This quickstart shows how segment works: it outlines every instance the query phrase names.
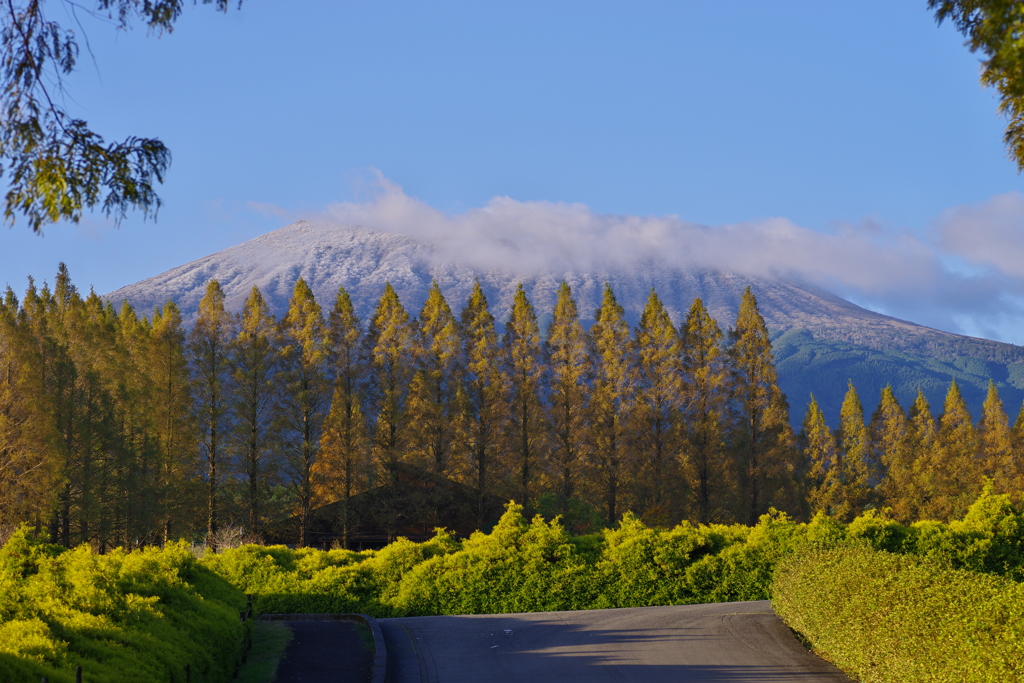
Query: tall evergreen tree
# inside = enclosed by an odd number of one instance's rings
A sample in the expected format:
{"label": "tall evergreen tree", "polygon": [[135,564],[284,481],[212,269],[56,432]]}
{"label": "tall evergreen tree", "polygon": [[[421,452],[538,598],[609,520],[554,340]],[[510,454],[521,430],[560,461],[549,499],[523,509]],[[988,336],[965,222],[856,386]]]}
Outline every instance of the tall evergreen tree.
{"label": "tall evergreen tree", "polygon": [[913,473],[913,458],[907,442],[908,428],[907,416],[895,397],[891,385],[887,385],[882,391],[878,405],[871,419],[868,431],[873,461],[879,464],[879,482],[875,488],[875,497],[881,507],[891,507],[894,501],[900,498],[902,492],[912,487]]}
{"label": "tall evergreen tree", "polygon": [[63,429],[65,487],[62,496],[63,535],[69,543],[88,542],[91,530],[91,523],[95,514],[92,503],[91,479],[95,469],[94,455],[96,418],[95,410],[96,378],[90,365],[88,332],[85,328],[81,297],[71,281],[65,265],[61,264],[54,282],[53,293],[44,285],[43,295],[51,332],[64,357],[68,371],[66,376]]}
{"label": "tall evergreen tree", "polygon": [[627,436],[633,413],[633,395],[636,385],[635,368],[635,351],[622,307],[617,301],[610,285],[606,283],[600,308],[595,313],[596,321],[589,332],[594,353],[594,381],[590,400],[592,445],[598,480],[597,484],[605,510],[607,523],[611,528],[617,521],[624,476],[631,463],[632,454]]}
{"label": "tall evergreen tree", "polygon": [[699,523],[708,523],[716,513],[712,505],[713,500],[726,498],[730,488],[730,469],[725,461],[724,445],[727,398],[729,380],[728,367],[722,347],[723,334],[718,324],[707,311],[699,297],[693,301],[680,333],[682,360],[681,414],[684,469],[694,503],[693,507]]}
{"label": "tall evergreen tree", "polygon": [[307,545],[315,487],[314,468],[331,393],[327,370],[327,341],[326,328],[321,309],[306,281],[299,277],[294,286],[287,313],[281,322],[282,356],[283,365],[280,419],[284,437],[285,463],[296,500],[299,525],[297,540],[301,548]]}
{"label": "tall evergreen tree", "polygon": [[743,503],[739,509],[740,518],[752,526],[769,507],[785,509],[794,507],[795,452],[792,432],[788,422],[788,404],[779,387],[768,331],[749,285],[742,296],[735,327],[731,330],[729,352],[732,368],[732,400],[736,421],[732,441]]}
{"label": "tall evergreen tree", "polygon": [[159,442],[154,433],[154,417],[151,410],[153,399],[152,363],[150,350],[152,329],[150,322],[139,318],[128,303],[124,301],[118,314],[116,323],[118,348],[123,360],[123,374],[119,376],[120,386],[119,400],[122,406],[121,436],[126,446],[123,457],[119,458],[117,484],[121,498],[125,503],[119,512],[120,542],[129,547],[144,543],[154,543],[157,538],[155,530],[158,525],[160,490],[160,451]]}
{"label": "tall evergreen tree", "polygon": [[509,318],[506,324],[502,346],[501,367],[509,388],[510,400],[510,413],[505,436],[506,446],[513,460],[516,496],[528,511],[535,494],[535,487],[544,451],[546,426],[541,399],[542,384],[545,366],[539,326],[536,314],[524,291],[522,283],[518,284]]}
{"label": "tall evergreen tree", "polygon": [[51,423],[38,399],[45,394],[41,381],[41,362],[20,320],[19,303],[12,289],[8,286],[0,306],[0,525],[13,525],[22,521],[34,521],[38,526],[49,509],[58,466],[47,446],[54,436],[49,432]]}
{"label": "tall evergreen tree", "polygon": [[320,457],[315,466],[319,483],[318,499],[325,503],[341,501],[339,520],[342,531],[342,545],[348,546],[351,523],[349,505],[351,497],[364,486],[368,472],[369,438],[364,407],[364,384],[368,367],[363,340],[362,326],[355,313],[350,294],[341,286],[328,320],[329,359],[334,379],[333,397],[321,440]]}
{"label": "tall evergreen tree", "polygon": [[848,389],[841,407],[838,435],[839,461],[839,474],[842,487],[842,507],[836,511],[837,516],[848,521],[862,512],[870,494],[869,471],[870,454],[868,432],[864,420],[863,408],[852,381],[848,381]]}
{"label": "tall evergreen tree", "polygon": [[129,405],[126,396],[126,373],[131,371],[131,361],[123,345],[119,327],[119,317],[112,306],[92,291],[84,303],[92,332],[90,336],[94,352],[93,366],[104,389],[101,402],[99,452],[100,466],[96,475],[95,503],[99,513],[95,543],[101,553],[116,545],[123,545],[123,521],[127,516],[127,503],[120,492],[129,488],[125,481],[131,477],[130,464],[134,457],[131,432],[124,427],[138,420],[132,415],[139,411],[138,407]]}
{"label": "tall evergreen tree", "polygon": [[231,410],[235,418],[232,434],[232,441],[246,531],[251,536],[260,536],[267,520],[267,508],[271,482],[275,474],[274,451],[270,426],[273,420],[280,355],[277,340],[277,323],[259,289],[254,285],[237,319],[237,333],[231,348]]}
{"label": "tall evergreen tree", "polygon": [[986,398],[982,408],[982,414],[978,427],[978,436],[980,444],[980,463],[983,474],[993,480],[994,492],[999,493],[1015,493],[1019,491],[1018,485],[1021,481],[1017,458],[1014,452],[1013,436],[1008,417],[1006,413],[994,382],[990,381]]}
{"label": "tall evergreen tree", "polygon": [[436,282],[432,282],[419,317],[419,325],[415,338],[415,349],[416,371],[411,388],[408,407],[410,444],[428,470],[439,476],[448,477],[457,464],[455,447],[461,440],[463,410],[462,381],[464,374],[461,332],[457,321]]}
{"label": "tall evergreen tree", "polygon": [[1014,483],[1008,485],[1011,491],[1015,491],[1014,498],[1019,501],[1024,497],[1024,403],[1020,409],[1011,429],[1011,464],[1009,471],[1014,474],[1011,478]]}
{"label": "tall evergreen tree", "polygon": [[955,380],[947,393],[934,447],[918,458],[918,479],[922,494],[920,517],[927,519],[946,520],[962,516],[981,491],[981,479],[977,471],[978,438],[974,425]]}
{"label": "tall evergreen tree", "polygon": [[31,276],[23,300],[22,311],[25,328],[30,337],[39,361],[39,375],[44,393],[42,399],[45,412],[52,424],[54,438],[50,445],[52,455],[58,474],[55,490],[56,499],[50,524],[50,537],[64,546],[71,546],[75,472],[77,465],[78,376],[75,366],[61,337],[61,324],[57,317],[55,301],[47,286],[37,289]]}
{"label": "tall evergreen tree", "polygon": [[470,455],[475,471],[474,477],[478,495],[477,508],[477,527],[483,529],[486,498],[493,488],[496,474],[504,464],[500,437],[509,419],[509,393],[500,366],[501,354],[493,318],[484,292],[477,281],[461,314],[466,374],[467,437]]}
{"label": "tall evergreen tree", "polygon": [[78,540],[102,549],[108,547],[113,541],[110,534],[112,525],[107,505],[117,498],[108,488],[112,468],[118,459],[116,455],[123,447],[117,427],[119,406],[115,398],[116,388],[111,376],[117,344],[116,334],[101,299],[93,291],[84,301],[74,291],[67,301],[64,324],[69,353],[77,369],[79,403],[77,425],[78,436],[77,507]]}
{"label": "tall evergreen tree", "polygon": [[185,335],[179,311],[172,300],[156,309],[153,316],[149,336],[149,346],[151,397],[150,407],[158,449],[158,504],[161,542],[166,543],[177,535],[175,522],[187,518],[192,501],[187,481],[190,474],[196,470],[196,454],[197,436],[192,412],[193,402],[185,349]]}
{"label": "tall evergreen tree", "polygon": [[822,513],[835,517],[845,512],[839,455],[835,439],[816,400],[812,395],[803,423],[801,438],[804,457],[808,472],[807,479],[807,501],[811,514]]}
{"label": "tall evergreen tree", "polygon": [[386,283],[367,332],[366,341],[370,356],[370,399],[376,411],[373,438],[373,453],[375,462],[390,492],[383,501],[382,518],[389,540],[394,540],[399,521],[397,491],[399,465],[403,459],[409,439],[407,407],[410,385],[416,367],[410,354],[415,330],[391,283]]}
{"label": "tall evergreen tree", "polygon": [[196,417],[201,429],[200,444],[206,467],[206,519],[207,543],[214,547],[219,524],[220,486],[224,456],[223,436],[227,428],[228,410],[227,386],[230,378],[230,346],[235,335],[234,322],[224,307],[225,295],[218,281],[212,278],[207,284],[205,293],[200,302],[197,319],[188,336],[188,348],[194,383],[196,403]]}
{"label": "tall evergreen tree", "polygon": [[681,356],[679,335],[656,293],[652,288],[635,332],[637,352],[637,372],[638,384],[634,399],[634,437],[638,453],[643,460],[636,471],[637,485],[644,490],[640,499],[645,520],[654,525],[672,526],[682,515],[679,488],[678,462],[680,427],[680,398],[682,394]]}
{"label": "tall evergreen tree", "polygon": [[886,489],[894,517],[906,523],[920,518],[927,494],[925,476],[930,455],[936,446],[938,429],[929,404],[920,388],[914,402],[908,412],[907,419],[907,432],[900,458],[901,467],[907,466],[911,468],[909,477],[897,488],[895,478]]}
{"label": "tall evergreen tree", "polygon": [[557,483],[556,487],[562,514],[568,516],[570,503],[576,493],[581,468],[587,457],[588,400],[589,384],[592,373],[592,362],[585,333],[579,320],[577,307],[568,284],[563,281],[559,290],[547,336],[546,346],[550,393],[549,416],[553,437],[553,461]]}

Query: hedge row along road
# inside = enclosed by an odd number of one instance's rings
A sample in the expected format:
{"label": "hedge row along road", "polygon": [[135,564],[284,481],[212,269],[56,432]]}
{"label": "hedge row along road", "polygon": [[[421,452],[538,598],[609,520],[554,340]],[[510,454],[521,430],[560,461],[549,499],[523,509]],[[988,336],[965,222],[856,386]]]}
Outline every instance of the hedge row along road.
{"label": "hedge row along road", "polygon": [[734,683],[852,683],[841,671],[807,651],[772,610],[769,601],[517,614],[393,618],[379,620],[388,650],[390,683],[477,683],[484,680],[505,683],[598,683],[602,681]]}

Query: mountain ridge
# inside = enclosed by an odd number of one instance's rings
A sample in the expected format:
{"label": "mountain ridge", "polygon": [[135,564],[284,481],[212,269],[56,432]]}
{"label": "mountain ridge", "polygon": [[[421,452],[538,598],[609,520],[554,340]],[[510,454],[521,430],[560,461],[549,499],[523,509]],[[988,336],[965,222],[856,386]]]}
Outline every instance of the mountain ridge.
{"label": "mountain ridge", "polygon": [[[827,413],[838,406],[845,388],[828,387],[832,376],[845,360],[869,414],[876,398],[864,390],[877,387],[879,381],[864,381],[866,367],[902,376],[918,365],[901,383],[896,395],[906,407],[919,382],[936,410],[940,409],[941,377],[957,378],[975,415],[989,377],[996,381],[1008,406],[1024,400],[1024,347],[950,333],[870,311],[825,290],[790,280],[710,270],[693,271],[655,262],[598,265],[587,273],[569,263],[563,272],[544,272],[473,264],[473,255],[462,254],[407,236],[360,227],[301,220],[256,238],[177,267],[105,295],[115,306],[126,300],[142,315],[173,299],[187,324],[193,322],[208,279],[217,278],[224,289],[228,310],[238,311],[254,285],[259,286],[275,315],[283,315],[296,278],[306,278],[325,313],[332,307],[339,285],[348,289],[360,319],[368,321],[386,282],[391,282],[411,316],[417,315],[432,281],[436,281],[455,312],[463,307],[475,280],[480,281],[498,323],[506,321],[517,284],[522,283],[542,322],[548,319],[561,281],[571,285],[584,324],[592,322],[605,282],[610,283],[632,326],[636,324],[651,288],[655,290],[678,326],[695,296],[699,296],[724,330],[734,321],[741,291],[750,284],[774,339],[781,383],[790,398],[795,423],[801,416],[809,392],[813,391]],[[839,354],[823,366],[828,356]]]}

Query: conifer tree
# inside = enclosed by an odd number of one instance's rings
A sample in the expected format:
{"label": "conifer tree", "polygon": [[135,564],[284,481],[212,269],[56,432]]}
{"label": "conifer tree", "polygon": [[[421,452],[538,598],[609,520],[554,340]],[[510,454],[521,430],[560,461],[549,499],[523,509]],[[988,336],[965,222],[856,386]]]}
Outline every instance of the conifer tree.
{"label": "conifer tree", "polygon": [[91,331],[89,337],[92,350],[92,368],[103,390],[99,395],[97,421],[99,428],[96,448],[98,465],[92,497],[98,514],[93,544],[102,553],[117,545],[123,545],[122,521],[127,515],[126,508],[128,504],[120,492],[128,489],[124,481],[131,476],[129,464],[133,457],[133,446],[124,427],[133,420],[139,408],[128,405],[125,399],[126,374],[129,370],[131,362],[121,342],[119,318],[112,305],[105,302],[93,290],[83,303]]}
{"label": "conifer tree", "polygon": [[743,497],[739,510],[740,518],[750,525],[756,524],[758,517],[772,507],[783,509],[794,507],[795,471],[795,454],[792,431],[788,423],[788,404],[779,387],[768,331],[749,285],[742,296],[735,326],[730,333],[729,353],[732,367],[732,400],[736,421],[732,441],[737,467],[736,477]]}
{"label": "conifer tree", "polygon": [[918,458],[918,480],[922,495],[919,515],[925,519],[947,520],[961,517],[981,491],[981,478],[977,472],[978,436],[971,417],[957,385],[954,379],[947,394],[934,447]]}
{"label": "conifer tree", "polygon": [[875,497],[881,507],[892,507],[894,501],[900,498],[902,492],[907,490],[913,486],[913,458],[907,442],[909,426],[907,416],[894,395],[891,385],[886,385],[881,394],[878,406],[872,416],[868,430],[873,462],[878,464],[879,482],[875,488]]}
{"label": "conifer tree", "polygon": [[1011,466],[1009,467],[1008,486],[1009,490],[1014,491],[1014,499],[1020,501],[1024,496],[1024,403],[1020,409],[1011,429]]}
{"label": "conifer tree", "polygon": [[623,309],[616,299],[610,285],[606,283],[600,308],[595,313],[595,322],[590,331],[591,344],[594,351],[594,379],[590,402],[593,457],[596,464],[598,487],[605,510],[607,523],[611,528],[617,521],[624,475],[631,463],[632,455],[627,435],[632,417],[633,393],[636,387],[635,368],[635,352]]}
{"label": "conifer tree", "polygon": [[117,346],[121,360],[118,381],[122,420],[120,430],[124,449],[116,466],[116,486],[123,502],[116,514],[120,543],[130,548],[142,543],[154,543],[157,537],[155,531],[158,524],[160,488],[160,452],[158,440],[154,436],[154,417],[151,411],[154,388],[150,348],[152,328],[149,322],[139,318],[127,302],[123,302],[116,321]]}
{"label": "conifer tree", "polygon": [[316,498],[323,503],[341,501],[339,519],[342,531],[342,546],[348,547],[350,528],[349,500],[364,484],[367,474],[369,451],[369,439],[364,408],[364,385],[368,366],[366,357],[361,324],[355,313],[350,294],[341,286],[328,320],[329,359],[334,379],[333,399],[324,427],[319,459],[315,466],[319,487]]}
{"label": "conifer tree", "polygon": [[682,377],[680,369],[680,346],[679,335],[662,303],[652,288],[635,332],[637,352],[637,387],[634,399],[634,423],[633,437],[641,460],[635,472],[638,487],[643,490],[640,499],[645,520],[651,525],[670,526],[682,515],[679,487],[678,461],[680,426],[680,399],[682,392]]}
{"label": "conifer tree", "polygon": [[712,500],[724,498],[730,487],[730,469],[725,461],[724,445],[728,381],[728,368],[722,346],[723,333],[717,323],[709,314],[699,297],[693,301],[680,333],[681,345],[682,397],[681,414],[684,470],[694,503],[697,521],[701,523],[711,522],[713,514]]}
{"label": "conifer tree", "polygon": [[71,280],[64,264],[60,264],[52,293],[45,284],[42,295],[51,333],[63,357],[66,368],[62,417],[62,442],[64,453],[64,489],[61,502],[63,536],[67,541],[66,545],[87,541],[93,511],[89,499],[90,476],[93,470],[93,447],[94,405],[90,399],[90,389],[95,389],[95,377],[90,371],[87,347],[82,328],[81,299]]}
{"label": "conifer tree", "polygon": [[185,335],[179,311],[172,300],[162,307],[158,307],[153,315],[149,337],[150,383],[151,399],[150,406],[158,450],[157,480],[159,533],[162,542],[166,543],[176,536],[175,521],[186,517],[191,503],[187,479],[196,468],[196,454],[197,436],[192,412],[193,400],[185,351]]}
{"label": "conifer tree", "polygon": [[498,338],[485,294],[477,281],[461,314],[466,376],[467,437],[470,455],[475,471],[475,483],[478,495],[477,522],[479,530],[484,527],[485,502],[488,493],[492,490],[497,473],[506,463],[502,461],[501,435],[509,420],[509,396],[504,377],[499,366],[501,349],[498,344]]}
{"label": "conifer tree", "polygon": [[119,434],[115,426],[118,408],[112,392],[113,384],[106,378],[110,373],[110,356],[116,345],[116,333],[108,323],[102,301],[93,291],[84,301],[72,283],[66,269],[62,264],[55,282],[54,299],[61,331],[60,336],[75,370],[76,417],[75,422],[74,470],[69,472],[73,495],[74,527],[75,542],[88,543],[98,549],[110,544],[109,531],[111,524],[104,504],[114,498],[105,489],[114,455],[120,449]]}
{"label": "conifer tree", "polygon": [[862,512],[870,494],[869,471],[870,454],[868,434],[864,419],[863,407],[852,381],[848,381],[848,390],[844,398],[840,413],[840,423],[837,439],[840,457],[838,463],[839,475],[842,488],[842,504],[836,511],[836,517],[848,521]]}
{"label": "conifer tree", "polygon": [[1008,418],[994,382],[990,381],[986,398],[982,408],[982,414],[978,427],[978,436],[980,444],[980,461],[982,473],[993,480],[993,488],[995,493],[1018,493],[1017,485],[1020,481],[1020,474],[1018,470],[1018,460],[1015,456],[1013,445],[1013,437]]}
{"label": "conifer tree", "polygon": [[[910,476],[895,478],[886,486],[887,500],[895,518],[906,523],[920,519],[923,506],[925,502],[926,492],[924,477],[928,460],[936,445],[938,429],[929,404],[920,388],[914,402],[908,412],[906,437],[901,448],[899,461],[901,468],[910,467]],[[890,463],[890,474],[893,467]]]}
{"label": "conifer tree", "polygon": [[415,337],[415,350],[416,371],[411,388],[408,407],[410,445],[424,463],[426,469],[439,476],[448,477],[456,464],[455,446],[461,439],[463,409],[462,382],[464,371],[461,332],[457,321],[436,282],[432,282],[418,320],[419,324]]}
{"label": "conifer tree", "polygon": [[280,417],[285,451],[285,465],[296,500],[299,525],[297,541],[302,548],[307,545],[315,487],[314,470],[321,438],[324,419],[328,410],[330,397],[330,385],[327,373],[327,341],[326,328],[321,309],[306,281],[299,277],[294,286],[287,313],[281,322],[282,358],[283,362]]}
{"label": "conifer tree", "polygon": [[8,286],[0,306],[0,525],[13,525],[22,521],[34,521],[38,527],[50,507],[52,489],[57,473],[57,464],[46,444],[54,437],[49,433],[51,424],[38,401],[44,393],[40,373],[41,360],[34,352],[34,346],[26,336],[19,313],[19,303],[12,289]]}
{"label": "conifer tree", "polygon": [[581,475],[580,470],[587,457],[587,443],[589,382],[592,375],[592,360],[585,333],[579,320],[577,307],[568,284],[563,282],[560,287],[549,327],[546,348],[550,392],[548,409],[553,438],[553,463],[555,471],[557,494],[563,515],[568,515],[570,502],[574,496]]}
{"label": "conifer tree", "polygon": [[415,329],[390,282],[386,284],[369,326],[366,339],[370,360],[370,399],[376,411],[373,438],[373,453],[375,462],[390,492],[383,501],[382,515],[389,541],[394,539],[398,524],[398,508],[397,489],[399,465],[403,459],[409,439],[407,405],[410,386],[415,368],[413,359],[410,354]]}
{"label": "conifer tree", "polygon": [[546,425],[541,399],[541,390],[545,366],[539,326],[535,312],[525,293],[522,283],[518,284],[509,319],[506,323],[501,352],[501,367],[509,388],[510,412],[504,441],[513,461],[516,495],[526,510],[530,509],[543,456]]}
{"label": "conifer tree", "polygon": [[224,307],[225,295],[218,281],[212,278],[207,284],[204,296],[200,301],[198,316],[188,338],[188,351],[194,379],[196,418],[201,428],[200,447],[206,462],[206,535],[208,544],[214,546],[219,523],[220,480],[223,475],[224,446],[223,440],[228,414],[228,384],[230,376],[230,347],[235,334],[233,320]]}
{"label": "conifer tree", "polygon": [[232,435],[236,471],[239,476],[240,491],[246,531],[250,536],[258,536],[262,532],[267,516],[267,504],[270,493],[270,485],[275,473],[270,425],[273,419],[280,356],[277,340],[277,323],[259,289],[254,285],[237,320],[237,333],[231,348],[231,411],[235,418]]}
{"label": "conifer tree", "polygon": [[824,415],[812,394],[804,420],[801,437],[803,453],[808,472],[807,489],[808,487],[807,501],[811,514],[823,513],[835,517],[844,512],[844,497],[842,489],[840,459],[835,439],[825,420]]}
{"label": "conifer tree", "polygon": [[55,301],[47,286],[37,289],[31,276],[23,300],[22,311],[25,328],[39,360],[39,375],[44,393],[41,398],[44,413],[52,424],[53,441],[49,444],[58,475],[55,490],[55,503],[50,524],[50,537],[66,547],[72,544],[71,532],[73,512],[73,484],[77,450],[77,372],[64,344],[60,338],[60,325],[56,320]]}
{"label": "conifer tree", "polygon": [[74,290],[68,300],[63,322],[70,355],[77,369],[79,402],[77,426],[78,462],[76,481],[78,540],[102,549],[113,543],[109,533],[113,523],[108,514],[108,506],[117,496],[107,488],[112,468],[118,459],[116,454],[123,448],[116,425],[119,420],[119,406],[115,398],[115,386],[110,377],[117,345],[116,334],[101,299],[93,292],[83,301]]}

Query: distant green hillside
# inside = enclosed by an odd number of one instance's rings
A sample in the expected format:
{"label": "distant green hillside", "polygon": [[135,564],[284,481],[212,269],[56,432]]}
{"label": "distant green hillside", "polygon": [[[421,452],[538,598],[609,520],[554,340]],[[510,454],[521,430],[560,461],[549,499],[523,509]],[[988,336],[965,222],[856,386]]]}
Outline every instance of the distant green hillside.
{"label": "distant green hillside", "polygon": [[[799,429],[812,391],[830,423],[836,424],[848,380],[852,380],[864,405],[867,420],[877,405],[880,393],[886,384],[890,384],[902,406],[909,407],[919,388],[924,391],[936,416],[941,412],[944,398],[952,379],[956,380],[975,418],[979,416],[990,379],[995,381],[1011,421],[1015,420],[1024,399],[1024,359],[1015,352],[1020,348],[962,337],[963,345],[959,347],[948,345],[940,349],[919,350],[915,353],[897,349],[881,350],[839,341],[820,339],[806,329],[792,329],[775,335],[773,342],[780,383],[790,402],[792,424]],[[994,350],[1003,351],[998,358],[984,357]],[[928,352],[938,353],[934,356],[921,355]]]}

